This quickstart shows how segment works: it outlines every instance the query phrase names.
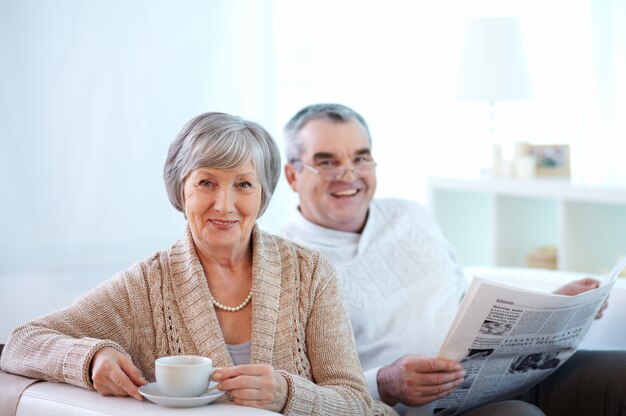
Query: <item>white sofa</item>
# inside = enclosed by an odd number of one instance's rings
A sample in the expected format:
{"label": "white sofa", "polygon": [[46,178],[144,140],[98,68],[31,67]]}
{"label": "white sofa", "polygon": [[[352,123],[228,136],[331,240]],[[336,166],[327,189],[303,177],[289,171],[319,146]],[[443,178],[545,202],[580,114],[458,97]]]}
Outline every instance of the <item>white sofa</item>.
{"label": "white sofa", "polygon": [[[17,416],[33,416],[37,415],[62,416],[82,415],[93,416],[115,415],[119,416],[142,415],[180,415],[180,409],[168,409],[145,402],[141,403],[129,398],[104,398],[93,392],[67,385],[42,382],[38,382],[26,389],[20,400],[17,410]],[[582,348],[591,349],[626,349],[626,333],[616,329],[621,327],[622,320],[626,315],[626,279],[618,279],[609,297],[609,306],[603,318],[594,323],[582,344]],[[474,276],[479,276],[504,283],[529,289],[551,291],[573,280],[585,277],[588,275],[545,270],[501,268],[469,267],[464,270],[468,279]],[[241,415],[270,414],[269,412],[239,407],[229,403],[215,403],[208,406],[185,410],[185,415],[201,414],[206,415]]]}

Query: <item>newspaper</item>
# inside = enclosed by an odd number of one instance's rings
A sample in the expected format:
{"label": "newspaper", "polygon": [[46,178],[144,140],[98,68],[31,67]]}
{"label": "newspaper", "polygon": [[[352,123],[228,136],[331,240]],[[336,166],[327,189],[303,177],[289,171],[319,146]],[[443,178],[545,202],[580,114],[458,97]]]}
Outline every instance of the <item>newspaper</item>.
{"label": "newspaper", "polygon": [[620,273],[626,266],[626,259],[622,259],[601,283],[600,287],[574,296],[557,295],[517,288],[475,277],[472,282],[437,356],[460,361],[466,372],[466,377],[463,383],[451,394],[435,402],[410,411],[409,415],[427,415],[446,416],[455,415],[487,403],[517,396],[545,378],[562,365],[576,350],[586,333]]}

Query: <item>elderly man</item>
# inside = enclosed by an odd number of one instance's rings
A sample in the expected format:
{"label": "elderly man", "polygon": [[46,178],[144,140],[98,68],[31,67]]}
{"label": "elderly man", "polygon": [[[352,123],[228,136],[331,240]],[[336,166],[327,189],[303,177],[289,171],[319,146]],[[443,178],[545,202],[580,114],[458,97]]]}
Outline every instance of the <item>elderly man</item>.
{"label": "elderly man", "polygon": [[[419,407],[446,396],[463,382],[464,373],[459,363],[434,357],[453,319],[466,287],[460,264],[452,248],[442,234],[437,224],[424,208],[415,202],[397,199],[374,199],[376,184],[376,163],[373,157],[369,130],[363,117],[348,107],[337,104],[317,104],[303,108],[286,125],[287,162],[285,174],[290,186],[299,196],[299,206],[294,218],[283,230],[283,236],[324,253],[337,269],[342,292],[352,323],[360,359],[373,397],[393,406],[401,413],[407,412],[407,407]],[[577,352],[564,366],[521,399],[495,403],[470,411],[466,415],[557,415],[626,414],[626,393],[609,379],[616,375],[615,367],[626,370],[626,353],[607,354],[591,352]],[[567,284],[559,293],[575,294],[598,286],[591,278]],[[584,383],[579,383],[583,376],[592,378]],[[593,359],[593,372],[587,364]]]}

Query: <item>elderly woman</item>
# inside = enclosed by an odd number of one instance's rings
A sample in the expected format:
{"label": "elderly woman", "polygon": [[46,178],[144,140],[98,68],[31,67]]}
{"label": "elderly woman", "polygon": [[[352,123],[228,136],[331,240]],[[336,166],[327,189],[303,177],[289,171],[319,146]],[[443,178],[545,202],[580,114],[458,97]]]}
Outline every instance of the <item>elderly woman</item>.
{"label": "elderly woman", "polygon": [[[166,251],[159,252],[105,282],[70,306],[16,329],[12,334],[2,356],[2,369],[9,372],[94,389],[103,395],[130,396],[141,399],[137,388],[154,378],[154,358],[169,355],[199,355],[211,357],[222,370],[215,374],[219,389],[226,391],[235,403],[284,413],[362,415],[374,412],[373,403],[362,375],[346,314],[342,307],[332,266],[317,253],[259,230],[255,220],[266,210],[280,174],[279,150],[271,137],[260,125],[221,113],[207,113],[194,118],[183,128],[170,147],[164,170],[164,178],[170,201],[187,219],[186,234]],[[381,412],[392,411],[380,406]]]}

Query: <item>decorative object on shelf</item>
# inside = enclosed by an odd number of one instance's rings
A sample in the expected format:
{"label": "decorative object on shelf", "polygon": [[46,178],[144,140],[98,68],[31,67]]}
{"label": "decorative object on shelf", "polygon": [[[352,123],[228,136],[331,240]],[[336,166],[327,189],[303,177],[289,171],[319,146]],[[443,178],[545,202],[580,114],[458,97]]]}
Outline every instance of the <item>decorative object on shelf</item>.
{"label": "decorative object on shelf", "polygon": [[[530,98],[530,85],[527,66],[522,39],[520,23],[518,17],[488,17],[467,20],[465,25],[464,40],[461,52],[457,95],[459,99],[484,101],[489,104],[490,112],[489,129],[490,133],[489,142],[498,143],[494,129],[495,106],[497,101]],[[496,176],[509,170],[510,166],[502,166],[503,159],[497,157],[499,150],[495,149],[493,153],[494,157],[492,161],[492,174]],[[489,146],[485,146],[485,152],[489,152]]]}
{"label": "decorative object on shelf", "polygon": [[570,176],[570,154],[568,145],[534,145],[532,148],[532,153],[536,162],[536,172],[537,176]]}
{"label": "decorative object on shelf", "polygon": [[557,251],[556,247],[552,246],[542,246],[534,249],[527,255],[526,259],[527,267],[534,268],[557,270]]}
{"label": "decorative object on shelf", "polygon": [[494,143],[492,153],[492,163],[491,176],[495,178],[511,178],[527,180],[534,178],[536,173],[536,159],[532,151],[532,144],[525,142],[516,142],[514,145],[513,157],[505,158],[502,153],[502,146],[498,144]]}
{"label": "decorative object on shelf", "polygon": [[519,179],[532,179],[536,173],[536,159],[532,152],[532,144],[525,142],[517,142],[515,145],[514,159],[515,171],[515,177]]}

